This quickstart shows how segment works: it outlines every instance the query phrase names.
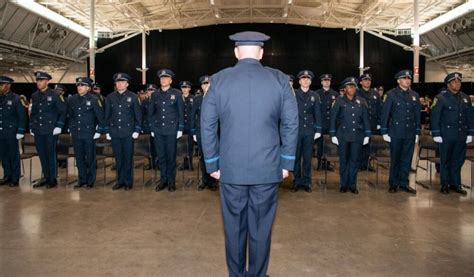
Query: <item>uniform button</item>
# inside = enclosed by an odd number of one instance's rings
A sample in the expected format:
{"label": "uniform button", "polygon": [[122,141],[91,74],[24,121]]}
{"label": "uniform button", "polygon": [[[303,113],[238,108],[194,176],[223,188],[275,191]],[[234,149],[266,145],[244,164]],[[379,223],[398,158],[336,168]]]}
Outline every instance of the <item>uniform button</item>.
{"label": "uniform button", "polygon": [[118,126],[119,130],[121,127],[122,126]]}
{"label": "uniform button", "polygon": [[165,118],[165,116],[162,116],[162,118]]}
{"label": "uniform button", "polygon": [[80,124],[80,121],[78,121],[78,124]]}
{"label": "uniform button", "polygon": [[39,119],[42,119],[42,117],[39,117]]}
{"label": "uniform button", "polygon": [[121,120],[122,119],[118,119],[119,123]]}
{"label": "uniform button", "polygon": [[78,109],[81,110],[80,106]]}
{"label": "uniform button", "polygon": [[306,127],[306,125],[303,126]]}
{"label": "uniform button", "polygon": [[352,106],[352,110],[353,109],[356,107]]}
{"label": "uniform button", "polygon": [[119,109],[120,108],[123,106],[119,105]]}
{"label": "uniform button", "polygon": [[353,124],[355,124],[355,121],[352,121]]}
{"label": "uniform button", "polygon": [[42,110],[39,110],[39,112],[42,112]]}
{"label": "uniform button", "polygon": [[165,104],[165,102],[162,103]]}
{"label": "uniform button", "polygon": [[42,126],[42,124],[38,124],[41,126]]}
{"label": "uniform button", "polygon": [[305,120],[307,120],[306,116],[304,119]]}
{"label": "uniform button", "polygon": [[355,115],[353,112],[352,114],[353,118]]}
{"label": "uniform button", "polygon": [[163,127],[165,124],[166,123],[162,123]]}
{"label": "uniform button", "polygon": [[41,106],[42,106],[42,103],[38,104]]}
{"label": "uniform button", "polygon": [[447,127],[448,128],[450,128],[449,124]]}
{"label": "uniform button", "polygon": [[79,117],[81,117],[80,113],[78,116]]}
{"label": "uniform button", "polygon": [[77,129],[80,130],[80,128]]}
{"label": "uniform button", "polygon": [[355,131],[355,129],[352,130]]}
{"label": "uniform button", "polygon": [[166,109],[162,109],[163,113],[165,110]]}
{"label": "uniform button", "polygon": [[121,115],[121,112],[118,112],[119,115]]}

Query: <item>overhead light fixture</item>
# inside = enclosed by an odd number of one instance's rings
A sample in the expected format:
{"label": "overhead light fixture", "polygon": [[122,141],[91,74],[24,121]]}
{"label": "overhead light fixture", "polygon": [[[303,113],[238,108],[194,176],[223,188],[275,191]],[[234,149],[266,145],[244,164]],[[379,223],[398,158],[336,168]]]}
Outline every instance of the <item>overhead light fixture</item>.
{"label": "overhead light fixture", "polygon": [[0,53],[0,60],[3,60],[3,54]]}
{"label": "overhead light fixture", "polygon": [[271,19],[270,23],[274,23],[273,19],[272,21]]}
{"label": "overhead light fixture", "polygon": [[210,0],[210,4],[213,5],[215,5],[215,1],[214,0]]}
{"label": "overhead light fixture", "polygon": [[288,5],[291,5],[293,2],[293,0],[288,0]]}
{"label": "overhead light fixture", "polygon": [[234,21],[229,21],[230,24],[234,23],[232,22]]}
{"label": "overhead light fixture", "polygon": [[12,0],[11,2],[21,7],[30,12],[47,19],[55,23],[71,30],[85,37],[89,37],[90,33],[88,29],[65,17],[55,12],[36,2],[32,0]]}
{"label": "overhead light fixture", "polygon": [[470,13],[470,12],[474,11],[474,0],[470,0],[465,3],[455,8],[424,24],[419,27],[419,33],[420,35],[424,34],[460,17]]}
{"label": "overhead light fixture", "polygon": [[216,18],[220,18],[220,16],[217,12],[215,15]]}
{"label": "overhead light fixture", "polygon": [[308,26],[311,24],[308,22],[305,24]]}

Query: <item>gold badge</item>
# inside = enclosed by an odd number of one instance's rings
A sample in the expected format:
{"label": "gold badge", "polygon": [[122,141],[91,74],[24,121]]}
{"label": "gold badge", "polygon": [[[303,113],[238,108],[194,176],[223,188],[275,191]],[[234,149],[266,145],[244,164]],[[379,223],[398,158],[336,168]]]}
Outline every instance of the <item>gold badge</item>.
{"label": "gold badge", "polygon": [[437,103],[438,102],[438,98],[436,97],[435,97],[431,106],[431,109],[433,109]]}
{"label": "gold badge", "polygon": [[99,99],[98,102],[99,107],[102,107],[101,101]]}
{"label": "gold badge", "polygon": [[64,98],[63,95],[59,95],[61,101],[64,102]]}

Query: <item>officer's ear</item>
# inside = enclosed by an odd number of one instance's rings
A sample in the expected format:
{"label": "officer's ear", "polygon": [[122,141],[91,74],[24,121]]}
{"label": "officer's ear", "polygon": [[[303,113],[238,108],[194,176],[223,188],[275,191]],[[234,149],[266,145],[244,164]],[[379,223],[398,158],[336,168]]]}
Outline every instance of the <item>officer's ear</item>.
{"label": "officer's ear", "polygon": [[237,60],[239,59],[239,52],[237,47],[234,48],[234,53]]}
{"label": "officer's ear", "polygon": [[260,61],[263,57],[264,50],[262,46],[259,50],[258,55],[259,55],[258,58]]}

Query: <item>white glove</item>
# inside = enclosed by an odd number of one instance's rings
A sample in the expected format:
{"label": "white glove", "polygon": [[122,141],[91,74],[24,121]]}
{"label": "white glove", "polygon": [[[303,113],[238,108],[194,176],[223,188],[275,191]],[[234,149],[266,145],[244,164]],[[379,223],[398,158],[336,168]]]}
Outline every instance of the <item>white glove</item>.
{"label": "white glove", "polygon": [[283,179],[287,178],[289,175],[289,171],[285,169],[282,169],[282,175]]}
{"label": "white glove", "polygon": [[369,137],[364,137],[363,144],[363,145],[367,145],[369,142]]}
{"label": "white glove", "polygon": [[376,128],[377,130],[381,129],[381,125],[377,125]]}
{"label": "white glove", "polygon": [[195,135],[193,135],[193,139],[196,143],[197,141],[197,136]]}
{"label": "white glove", "polygon": [[16,139],[19,140],[23,138],[24,136],[24,134],[16,134]]}
{"label": "white glove", "polygon": [[155,136],[154,132],[151,132],[151,136],[154,137],[155,137]]}
{"label": "white glove", "polygon": [[383,134],[383,140],[387,142],[391,142],[391,139],[389,135],[385,134],[384,136]]}
{"label": "white glove", "polygon": [[442,143],[443,141],[442,137],[440,136],[435,136],[434,138],[433,136],[433,141],[437,143]]}
{"label": "white glove", "polygon": [[30,135],[34,137],[34,133],[31,131],[30,130]]}
{"label": "white glove", "polygon": [[54,127],[53,134],[54,135],[59,135],[61,132],[61,128],[57,127],[55,129]]}
{"label": "white glove", "polygon": [[96,132],[93,137],[94,140],[100,138],[100,133],[98,133]]}
{"label": "white glove", "polygon": [[182,137],[183,133],[182,131],[178,131],[177,133],[177,137],[175,138],[180,139],[178,138]]}
{"label": "white glove", "polygon": [[331,139],[333,144],[338,145],[339,145],[337,137],[332,137]]}
{"label": "white glove", "polygon": [[106,134],[106,139],[109,140],[111,140],[112,139],[109,133]]}
{"label": "white glove", "polygon": [[415,140],[415,144],[417,144],[419,140],[419,135],[416,135]]}
{"label": "white glove", "polygon": [[466,143],[467,144],[471,143],[473,140],[472,141],[472,136],[467,136]]}
{"label": "white glove", "polygon": [[134,132],[132,135],[133,140],[134,139],[137,139],[139,137],[139,133],[138,132]]}
{"label": "white glove", "polygon": [[315,140],[321,137],[321,133],[317,132],[316,134],[315,132],[314,140]]}

